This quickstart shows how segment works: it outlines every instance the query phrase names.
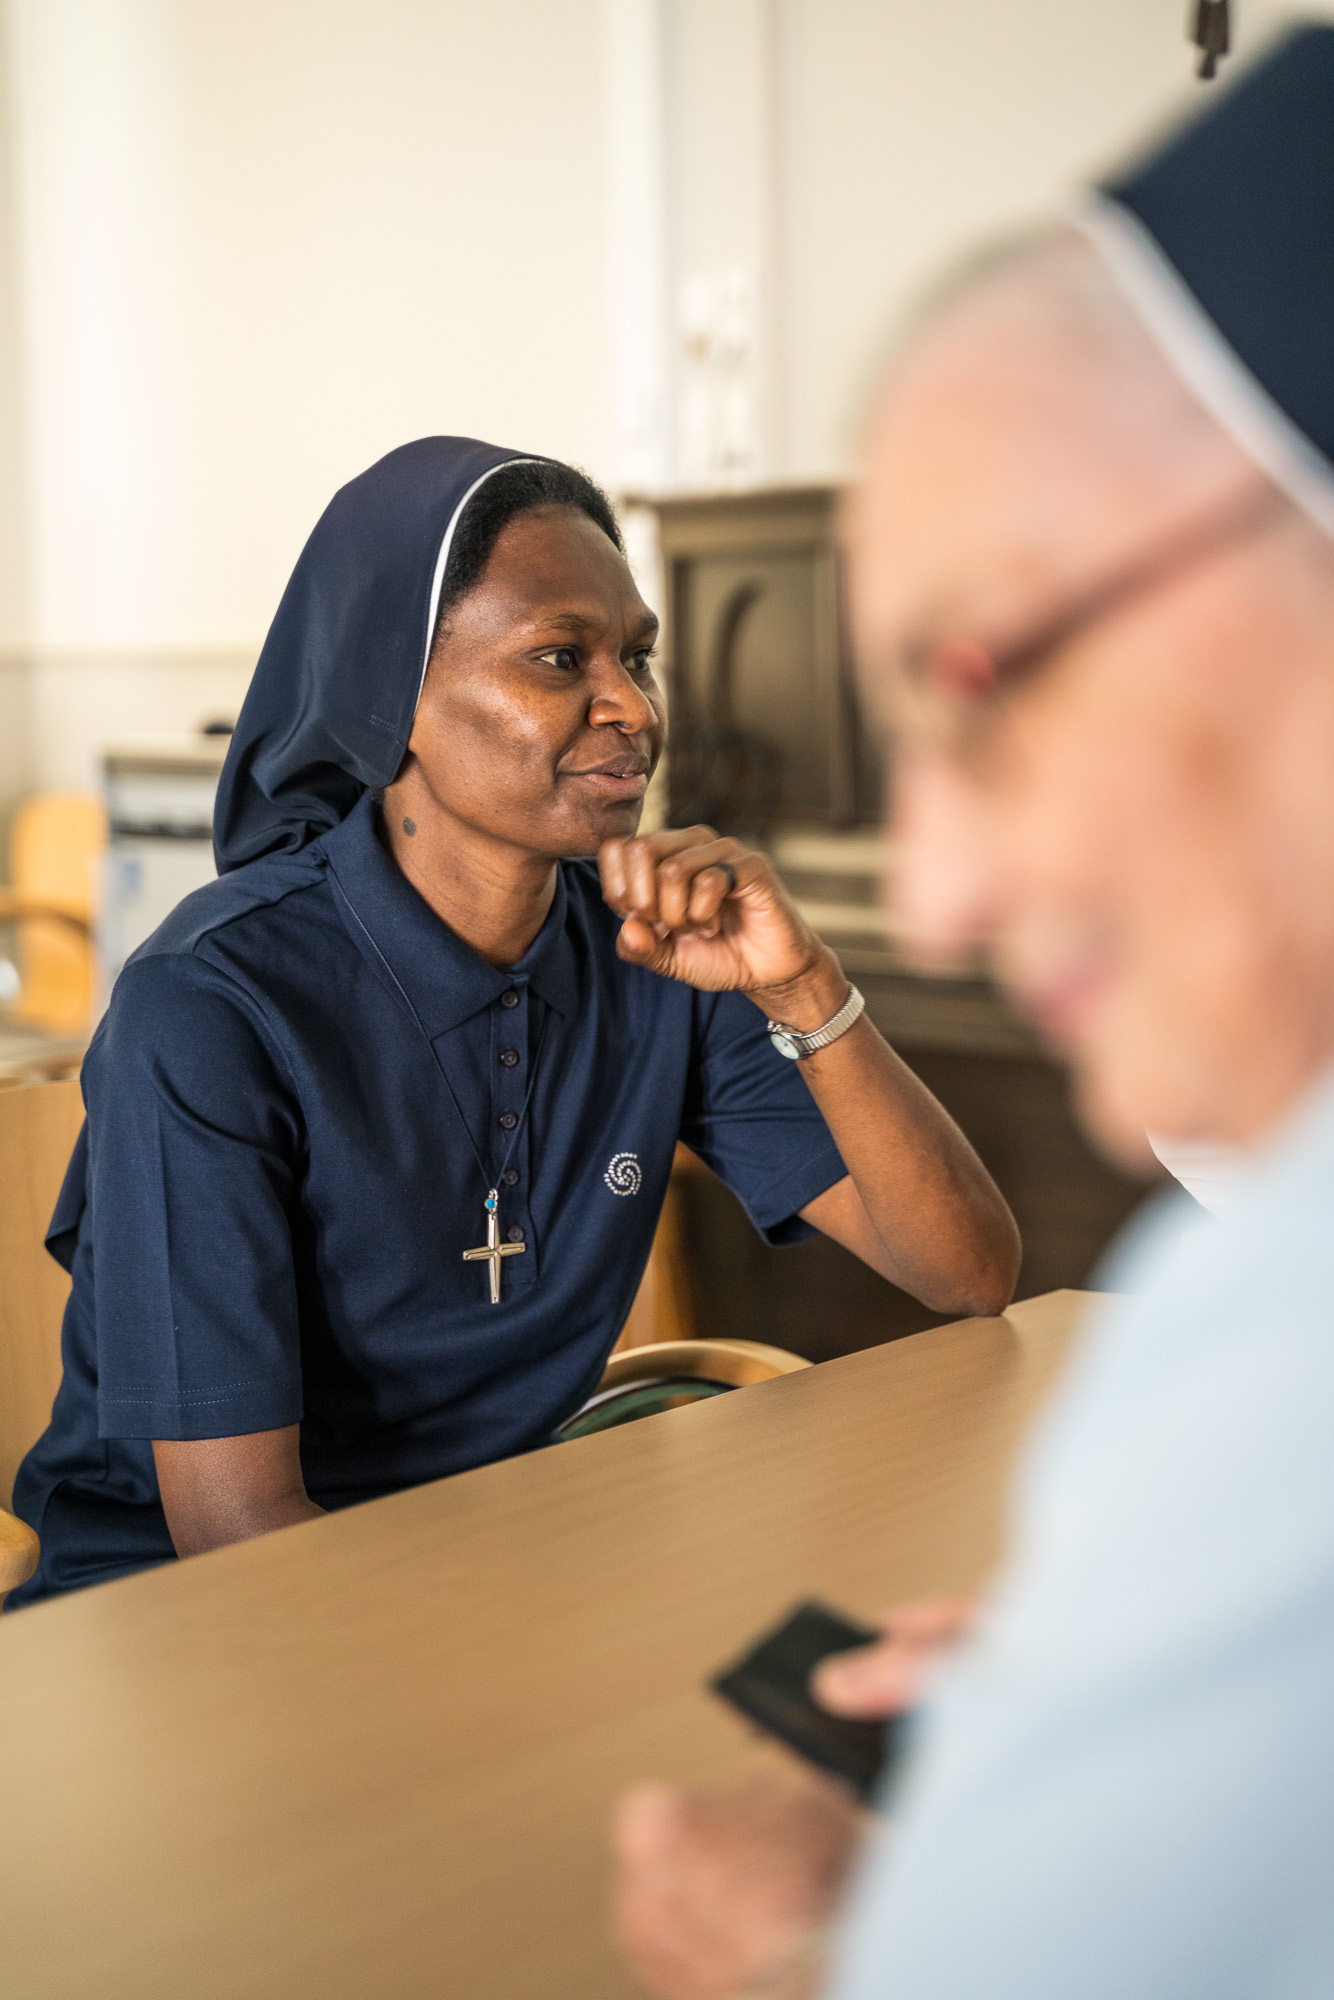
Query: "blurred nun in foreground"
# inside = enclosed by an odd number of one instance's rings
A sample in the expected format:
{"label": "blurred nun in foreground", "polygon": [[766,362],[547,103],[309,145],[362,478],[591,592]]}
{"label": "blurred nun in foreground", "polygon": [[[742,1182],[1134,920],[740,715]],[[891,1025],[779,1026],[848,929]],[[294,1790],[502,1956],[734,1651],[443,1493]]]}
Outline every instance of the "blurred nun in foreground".
{"label": "blurred nun in foreground", "polygon": [[[627,1801],[620,1819],[622,1938],[652,1992],[680,2000],[752,1989],[878,2000],[1329,2000],[1334,1982],[1334,996],[1334,28],[1296,33],[1189,128],[1090,199],[1074,225],[985,268],[941,302],[895,371],[876,416],[849,530],[855,625],[866,685],[893,729],[902,916],[934,959],[985,944],[1008,989],[1072,1062],[1086,1123],[1112,1154],[1221,1142],[1246,1155],[1223,1227],[1181,1234],[1176,1196],[1125,1245],[1072,1368],[1022,1469],[1005,1572],[979,1614],[915,1607],[873,1649],[825,1668],[816,1689],[829,1706],[866,1714],[912,1703],[935,1677],[890,1829],[867,1835],[850,1810],[814,1787],[712,1802],[654,1788]],[[864,1845],[859,1884],[824,1975],[821,1941]]]}

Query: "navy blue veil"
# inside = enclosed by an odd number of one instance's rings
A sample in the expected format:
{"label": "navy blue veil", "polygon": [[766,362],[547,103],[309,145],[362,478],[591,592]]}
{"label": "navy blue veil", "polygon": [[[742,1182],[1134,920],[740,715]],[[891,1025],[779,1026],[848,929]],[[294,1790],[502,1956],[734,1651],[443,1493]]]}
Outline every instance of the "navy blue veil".
{"label": "navy blue veil", "polygon": [[428,437],[397,448],[339,490],[314,528],[288,583],[258,661],[221,776],[214,814],[214,847],[220,875],[269,853],[294,852],[347,817],[365,790],[391,782],[405,754],[424,671],[451,541],[464,506],[478,485],[501,465],[533,456],[462,437]]}

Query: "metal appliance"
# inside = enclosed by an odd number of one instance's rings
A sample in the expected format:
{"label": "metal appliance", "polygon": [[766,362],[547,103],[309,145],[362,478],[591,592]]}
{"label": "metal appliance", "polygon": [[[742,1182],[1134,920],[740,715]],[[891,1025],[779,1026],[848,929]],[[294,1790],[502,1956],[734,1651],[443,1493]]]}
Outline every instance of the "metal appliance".
{"label": "metal appliance", "polygon": [[103,987],[102,1006],[126,960],[187,894],[216,877],[212,843],[212,814],[217,785],[228,746],[227,736],[200,734],[108,747],[103,758],[103,780],[108,809],[109,843],[104,859],[98,938]]}

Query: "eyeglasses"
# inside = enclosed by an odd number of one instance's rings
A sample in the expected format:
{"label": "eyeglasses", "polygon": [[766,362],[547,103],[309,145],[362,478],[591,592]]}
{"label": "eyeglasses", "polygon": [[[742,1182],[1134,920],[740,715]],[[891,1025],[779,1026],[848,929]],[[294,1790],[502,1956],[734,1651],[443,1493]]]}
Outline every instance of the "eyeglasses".
{"label": "eyeglasses", "polygon": [[1251,487],[1125,563],[1108,576],[1082,589],[1019,638],[995,648],[964,638],[923,641],[904,649],[903,666],[909,681],[921,687],[932,681],[932,667],[955,647],[976,661],[975,691],[997,692],[1034,673],[1070,644],[1156,590],[1273,525],[1282,515],[1290,515],[1294,505],[1281,490],[1267,482]]}

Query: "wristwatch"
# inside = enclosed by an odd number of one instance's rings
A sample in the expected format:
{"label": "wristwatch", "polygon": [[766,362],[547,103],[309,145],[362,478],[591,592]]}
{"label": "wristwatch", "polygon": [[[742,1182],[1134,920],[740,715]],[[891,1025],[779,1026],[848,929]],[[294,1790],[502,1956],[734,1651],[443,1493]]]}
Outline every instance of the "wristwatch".
{"label": "wristwatch", "polygon": [[832,1044],[853,1026],[864,1010],[865,999],[856,987],[850,985],[848,997],[842,1007],[820,1028],[807,1033],[771,1019],[766,1022],[770,1041],[779,1054],[793,1060],[803,1059]]}

